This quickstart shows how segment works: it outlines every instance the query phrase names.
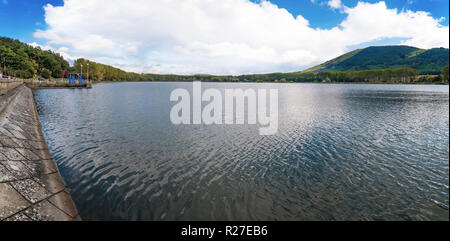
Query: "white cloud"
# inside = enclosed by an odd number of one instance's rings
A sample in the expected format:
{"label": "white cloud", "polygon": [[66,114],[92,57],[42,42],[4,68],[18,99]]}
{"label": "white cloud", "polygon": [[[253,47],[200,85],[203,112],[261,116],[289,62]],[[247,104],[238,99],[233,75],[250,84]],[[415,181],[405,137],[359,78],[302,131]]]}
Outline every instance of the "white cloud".
{"label": "white cloud", "polygon": [[245,0],[212,1],[208,0],[186,0],[182,1],[168,0],[64,0],[64,6],[57,7],[50,5],[45,6],[45,19],[49,29],[35,31],[35,37],[47,40],[47,45],[67,48],[63,52],[70,56],[81,56],[103,63],[138,72],[171,73],[185,74],[198,73],[224,74],[259,73],[282,71],[297,71],[345,53],[350,46],[386,38],[403,38],[407,40],[401,43],[424,48],[449,46],[449,28],[440,24],[441,19],[436,19],[426,12],[401,11],[387,8],[384,2],[373,4],[360,2],[353,8],[344,7],[340,1],[329,1],[341,7],[342,12],[347,15],[344,21],[332,29],[320,29],[310,27],[308,20],[301,16],[294,16],[286,10],[266,1],[255,3]]}
{"label": "white cloud", "polygon": [[331,0],[327,2],[327,4],[330,8],[335,9],[339,9],[343,7],[343,5],[341,1],[342,0]]}
{"label": "white cloud", "polygon": [[57,49],[56,49],[49,45],[41,45],[35,42],[31,43],[29,45],[35,48],[39,47],[41,49],[47,51],[49,50],[53,52],[58,53],[64,58],[70,62],[72,62],[78,58],[79,57],[74,57],[67,53],[71,50],[67,47],[61,47]]}
{"label": "white cloud", "polygon": [[40,49],[45,50],[52,50],[53,52],[53,48],[52,47],[48,45],[44,46],[40,45],[35,42],[31,43],[29,45],[35,48],[39,47]]}

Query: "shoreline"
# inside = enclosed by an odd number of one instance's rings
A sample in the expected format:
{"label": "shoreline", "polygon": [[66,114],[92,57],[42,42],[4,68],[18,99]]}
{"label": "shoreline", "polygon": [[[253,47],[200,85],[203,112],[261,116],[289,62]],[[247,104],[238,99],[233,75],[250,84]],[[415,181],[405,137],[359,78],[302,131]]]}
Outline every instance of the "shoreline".
{"label": "shoreline", "polygon": [[[56,80],[42,81],[42,82],[32,79],[20,79],[20,81],[27,85],[30,89],[56,89],[65,88],[69,89],[74,88],[92,88],[93,84],[110,83],[136,83],[143,82],[141,83],[153,82],[158,83],[162,82],[167,83],[191,83],[196,81],[188,80],[174,81],[160,80],[152,80],[154,81],[144,80],[116,81],[106,80],[108,81],[96,81],[92,80],[92,84],[68,84],[65,82]],[[440,82],[424,82],[402,83],[380,82],[315,82],[280,82],[258,81],[211,81],[195,80],[205,83],[255,83],[284,84],[327,84],[334,85],[347,84],[370,85],[437,85],[448,86],[450,83]],[[8,80],[6,79],[0,79],[0,82]]]}
{"label": "shoreline", "polygon": [[[416,83],[395,83],[373,82],[332,82],[328,83],[316,82],[263,82],[251,81],[245,82],[241,81],[237,82],[229,81],[207,81],[197,80],[203,83],[245,83],[268,84],[319,84],[324,85],[328,84],[333,85],[347,84],[370,85],[436,85],[449,86],[449,83],[434,83],[430,82]],[[92,81],[92,84],[111,83],[128,83],[126,82],[135,83],[140,83],[138,82],[145,83],[149,82],[160,83],[162,82],[167,83],[191,83],[195,81],[139,81]]]}
{"label": "shoreline", "polygon": [[77,221],[81,220],[74,203],[59,172],[58,168],[49,150],[43,135],[32,91],[29,87],[22,84],[17,87],[6,89],[6,93],[0,96],[0,220],[5,221]]}

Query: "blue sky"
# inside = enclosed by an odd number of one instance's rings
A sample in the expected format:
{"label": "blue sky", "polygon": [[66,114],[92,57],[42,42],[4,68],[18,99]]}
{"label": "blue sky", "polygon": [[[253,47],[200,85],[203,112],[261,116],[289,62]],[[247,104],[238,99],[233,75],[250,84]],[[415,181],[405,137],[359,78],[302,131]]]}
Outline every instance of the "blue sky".
{"label": "blue sky", "polygon": [[[334,27],[342,21],[346,16],[338,11],[327,8],[325,4],[320,4],[319,0],[314,3],[308,0],[275,0],[271,2],[275,2],[278,6],[285,8],[294,15],[302,15],[307,19],[308,19],[313,27],[328,28]],[[417,11],[426,11],[431,13],[436,18],[445,17],[446,19],[443,23],[448,26],[449,6],[449,2],[445,0],[387,0],[386,3],[389,8],[406,9]],[[342,3],[349,7],[354,7],[358,2],[358,0],[343,0]],[[374,3],[380,0],[365,0],[364,2]]]}
{"label": "blue sky", "polygon": [[45,0],[0,0],[0,35],[17,39],[28,42],[34,42],[33,34],[36,29],[46,27],[44,16],[45,12],[44,11],[43,6],[49,3],[53,5],[62,5],[63,1],[59,0],[51,0],[53,1]]}
{"label": "blue sky", "polygon": [[[201,51],[187,44],[181,44],[185,49],[183,53],[193,50],[189,56],[182,56],[176,52],[168,50],[167,43],[169,39],[177,42],[171,48],[178,48],[182,39],[173,40],[173,36],[164,35],[158,36],[145,35],[139,39],[125,39],[121,36],[110,37],[115,34],[111,32],[100,33],[93,22],[93,26],[85,26],[90,30],[84,31],[82,25],[87,23],[81,22],[79,26],[67,25],[66,29],[71,29],[70,34],[81,33],[92,36],[94,42],[104,41],[104,45],[119,46],[123,47],[123,51],[114,55],[84,51],[86,43],[81,47],[74,43],[61,41],[67,30],[57,29],[59,22],[68,22],[72,19],[94,19],[96,14],[102,15],[105,8],[111,9],[118,8],[121,3],[113,1],[107,6],[103,6],[92,4],[94,8],[96,5],[99,9],[91,15],[87,15],[88,10],[79,11],[71,9],[67,6],[56,9],[48,9],[50,13],[56,16],[50,23],[46,22],[44,6],[48,4],[55,6],[64,6],[64,0],[0,0],[0,36],[6,36],[29,43],[36,43],[43,46],[50,46],[55,50],[61,50],[69,57],[87,57],[123,68],[132,70],[167,72],[172,69],[182,69],[176,73],[193,71],[221,73],[250,72],[265,72],[265,70],[251,67],[240,69],[232,67],[210,71],[210,68],[203,69],[198,66],[203,64],[203,60],[209,63],[207,56],[220,56],[225,62],[229,56],[219,53],[210,53],[206,56],[193,55],[195,51],[200,52],[212,48],[213,44],[202,47]],[[288,71],[306,67],[331,57],[353,49],[373,45],[383,45],[398,44],[404,42],[426,47],[438,47],[433,39],[421,42],[420,37],[412,37],[409,33],[405,33],[405,38],[394,33],[385,35],[378,33],[363,33],[369,36],[359,41],[348,41],[334,48],[339,50],[328,54],[320,52],[309,52],[294,46],[290,49],[278,48],[279,54],[271,58],[276,58],[282,55],[289,59],[296,59],[288,63],[280,63],[273,60],[270,70]],[[328,0],[271,0],[270,3],[286,10],[295,17],[300,15],[309,22],[307,32],[317,28],[330,30],[349,18],[349,14],[342,8],[331,8]],[[410,10],[414,12],[421,11],[430,12],[432,19],[441,19],[440,26],[449,26],[449,2],[445,0],[385,0],[386,9],[396,9],[400,11]],[[215,44],[229,47],[239,55],[241,51],[247,51],[253,55],[267,56],[271,54],[263,49],[273,48],[274,42],[258,43],[257,47],[253,46],[253,41],[242,36],[243,43],[236,43],[235,39],[217,39]],[[280,17],[281,11],[260,6],[247,9],[250,14],[258,15],[256,8],[264,9],[266,15]],[[342,0],[342,5],[350,9],[357,8],[358,0]],[[165,7],[158,3],[149,1],[147,8],[150,12],[152,8]],[[170,21],[158,19],[153,23],[160,26],[165,24],[172,26]],[[138,43],[148,39],[154,40],[156,38],[161,39],[161,43]],[[359,0],[375,5],[380,0]],[[241,14],[235,9],[221,14]],[[73,17],[64,13],[69,11],[75,11]],[[138,32],[147,31],[145,24]],[[183,65],[188,57],[191,61],[188,65]],[[138,10],[142,7],[128,4]],[[302,57],[292,58],[293,53]],[[207,20],[214,20],[214,16],[210,16]],[[43,30],[42,34],[35,34],[39,30]],[[260,0],[250,0],[260,4]],[[194,6],[202,11],[202,6]],[[251,30],[255,26],[246,26]],[[221,34],[213,31],[209,34]],[[293,44],[286,41],[286,46]],[[245,55],[242,61],[249,58]],[[375,16],[381,20],[383,16]],[[294,29],[302,29],[300,25]],[[302,40],[301,36],[292,36],[298,38]],[[128,32],[129,36],[136,33]],[[242,48],[242,44],[249,45]],[[139,54],[133,53],[137,49]],[[242,2],[247,0],[234,0]],[[411,37],[413,41],[407,42]],[[149,14],[149,20],[153,15]],[[123,22],[127,21],[125,16]],[[365,31],[360,29],[361,33]],[[237,62],[242,64],[246,62]]]}
{"label": "blue sky", "polygon": [[[59,6],[63,5],[63,0],[0,0],[0,35],[22,40],[28,42],[33,42],[37,41],[33,36],[34,30],[39,29],[46,28],[44,16],[45,13],[43,7],[47,4],[51,4],[55,6]],[[335,10],[329,9],[325,4],[313,3],[308,0],[271,0],[271,2],[282,8],[286,9],[295,16],[300,14],[310,21],[311,27],[324,28],[331,28],[335,26],[345,19],[345,15]],[[429,12],[436,18],[444,17],[446,19],[441,23],[448,26],[449,22],[449,1],[445,0],[392,0],[386,2],[388,7],[400,9],[409,9],[415,11],[425,11]],[[346,6],[351,7],[355,6],[359,0],[344,0],[343,2]],[[364,2],[379,2],[376,0],[367,0]]]}

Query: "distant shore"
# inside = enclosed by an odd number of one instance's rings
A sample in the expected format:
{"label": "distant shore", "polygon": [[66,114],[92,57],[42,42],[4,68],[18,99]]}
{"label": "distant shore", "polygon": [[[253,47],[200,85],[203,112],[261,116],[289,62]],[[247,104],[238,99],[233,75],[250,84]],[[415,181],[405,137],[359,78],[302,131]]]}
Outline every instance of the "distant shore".
{"label": "distant shore", "polygon": [[[301,84],[374,84],[397,85],[449,85],[449,83],[433,82],[425,82],[403,83],[399,83],[377,82],[324,82],[272,82],[250,81],[245,82],[243,81],[235,82],[237,81],[210,81],[196,80],[196,81],[200,81],[206,83],[262,83],[285,84],[296,84],[294,83]],[[158,81],[145,81],[133,80],[131,81],[92,81],[93,84],[110,83],[115,83],[138,82],[154,82],[181,83],[190,83],[195,81],[169,81],[164,80]]]}
{"label": "distant shore", "polygon": [[[215,81],[203,80],[182,80],[178,81],[158,80],[148,81],[150,80],[121,80],[113,81],[109,80],[103,81],[92,81],[92,84],[109,83],[115,83],[138,82],[163,82],[174,83],[178,82],[183,83],[190,83],[196,81],[201,81],[207,83],[262,83],[285,84],[291,84],[295,83],[302,84],[374,84],[397,85],[449,85],[449,83],[441,82],[415,82],[407,83],[385,82],[315,82],[317,81],[309,82],[290,82],[288,81],[284,82],[262,81]],[[64,79],[52,79],[41,81],[34,79],[19,79],[31,87],[42,88],[91,88],[84,83],[83,83],[81,87],[77,84],[68,85],[68,80]],[[9,79],[0,79],[6,81]]]}

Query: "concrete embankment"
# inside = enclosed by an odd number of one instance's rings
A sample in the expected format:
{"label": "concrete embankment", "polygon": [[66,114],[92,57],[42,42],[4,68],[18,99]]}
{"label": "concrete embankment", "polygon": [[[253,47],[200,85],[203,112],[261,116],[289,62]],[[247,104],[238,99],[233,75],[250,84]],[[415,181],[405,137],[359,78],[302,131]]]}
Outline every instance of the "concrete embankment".
{"label": "concrete embankment", "polygon": [[0,95],[4,95],[5,94],[10,90],[15,88],[23,84],[24,83],[23,80],[14,80],[4,79],[0,79]]}
{"label": "concrete embankment", "polygon": [[7,221],[70,221],[81,220],[69,193],[65,190],[65,184],[49,151],[41,131],[41,127],[37,113],[31,89],[19,82],[19,83],[1,86],[0,103],[0,220]]}
{"label": "concrete embankment", "polygon": [[81,84],[76,83],[74,84],[69,84],[68,82],[64,81],[44,81],[28,80],[24,80],[24,82],[29,88],[36,89],[43,89],[62,88],[92,88],[92,84],[90,83],[84,82]]}

